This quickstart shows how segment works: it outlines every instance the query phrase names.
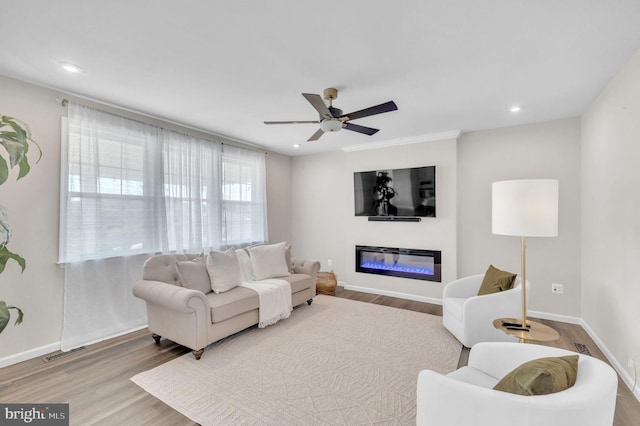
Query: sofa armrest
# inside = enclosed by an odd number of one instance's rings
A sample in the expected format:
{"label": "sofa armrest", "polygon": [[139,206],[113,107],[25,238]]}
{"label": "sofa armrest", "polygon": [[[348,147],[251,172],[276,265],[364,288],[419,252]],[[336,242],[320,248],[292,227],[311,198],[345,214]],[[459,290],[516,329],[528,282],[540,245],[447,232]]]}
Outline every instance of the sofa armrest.
{"label": "sofa armrest", "polygon": [[133,294],[137,297],[142,299],[152,304],[157,305],[170,310],[186,313],[190,313],[202,307],[209,311],[209,302],[203,293],[199,291],[185,288],[159,281],[145,280],[140,280],[133,285]]}
{"label": "sofa armrest", "polygon": [[312,277],[315,282],[316,276],[320,269],[320,263],[319,261],[294,258],[291,259],[292,267],[294,273],[306,274]]}

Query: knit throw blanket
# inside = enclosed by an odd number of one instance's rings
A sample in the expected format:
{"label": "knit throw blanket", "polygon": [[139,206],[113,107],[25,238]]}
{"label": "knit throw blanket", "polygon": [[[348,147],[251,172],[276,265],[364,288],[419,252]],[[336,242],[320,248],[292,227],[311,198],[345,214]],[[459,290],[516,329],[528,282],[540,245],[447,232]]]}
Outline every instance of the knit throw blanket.
{"label": "knit throw blanket", "polygon": [[259,322],[258,327],[261,328],[277,323],[279,320],[289,318],[293,309],[292,305],[291,290],[290,283],[284,280],[273,278],[256,281],[250,279],[253,275],[251,271],[251,260],[248,254],[243,250],[236,251],[240,266],[242,279],[241,286],[249,288],[257,292],[259,297]]}

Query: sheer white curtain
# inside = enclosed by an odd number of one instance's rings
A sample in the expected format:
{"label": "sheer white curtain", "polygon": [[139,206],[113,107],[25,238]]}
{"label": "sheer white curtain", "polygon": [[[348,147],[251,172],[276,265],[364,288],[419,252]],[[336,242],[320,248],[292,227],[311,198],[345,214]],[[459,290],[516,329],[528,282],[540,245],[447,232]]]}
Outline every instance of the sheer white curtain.
{"label": "sheer white curtain", "polygon": [[207,252],[221,247],[224,243],[221,233],[222,227],[221,204],[222,193],[221,176],[221,144],[168,131],[163,133],[164,149],[163,155],[164,173],[164,197],[166,212],[167,245],[163,251]]}
{"label": "sheer white curtain", "polygon": [[206,252],[226,246],[266,240],[266,209],[263,153],[227,145],[216,141],[206,140],[164,129],[70,102],[69,109],[67,144],[63,143],[61,191],[60,262],[65,266],[65,298],[62,349],[66,350],[146,325],[146,310],[143,302],[132,295],[132,286],[141,276],[143,263],[152,254],[162,252]]}
{"label": "sheer white curtain", "polygon": [[224,237],[226,245],[237,245],[248,242],[260,242],[268,240],[266,202],[266,175],[264,153],[243,149],[228,145],[223,145],[223,221]]}

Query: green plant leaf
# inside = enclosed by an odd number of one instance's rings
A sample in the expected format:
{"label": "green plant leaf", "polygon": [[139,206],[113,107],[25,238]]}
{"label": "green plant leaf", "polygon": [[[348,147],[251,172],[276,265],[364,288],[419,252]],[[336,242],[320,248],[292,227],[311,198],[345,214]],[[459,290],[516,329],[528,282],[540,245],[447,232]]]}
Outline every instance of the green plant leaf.
{"label": "green plant leaf", "polygon": [[24,157],[26,142],[20,142],[18,136],[16,132],[12,132],[2,131],[0,134],[0,145],[4,146],[9,155],[11,168],[15,167]]}
{"label": "green plant leaf", "polygon": [[[30,166],[27,159],[26,155],[25,155],[22,160],[18,165],[19,165],[19,173],[17,179],[20,179],[29,173],[30,169]],[[25,154],[26,154],[27,150],[26,148],[25,150]]]}
{"label": "green plant leaf", "polygon": [[24,272],[26,265],[25,259],[18,255],[8,250],[6,246],[0,248],[0,275],[4,271],[7,261],[11,259],[15,260],[21,267],[22,272]]}
{"label": "green plant leaf", "polygon": [[4,330],[9,322],[10,318],[10,314],[9,309],[5,302],[4,301],[0,301],[0,334]]}
{"label": "green plant leaf", "polygon": [[8,306],[4,301],[0,301],[0,334],[5,329],[8,324],[10,320],[10,309],[17,310],[18,316],[14,324],[15,325],[20,325],[23,321],[24,315],[23,311],[19,308],[14,306]]}
{"label": "green plant leaf", "polygon": [[27,153],[29,150],[29,142],[32,142],[38,149],[38,157],[36,162],[39,162],[42,157],[42,151],[37,143],[30,138],[30,130],[27,124],[11,117],[0,115],[0,129],[9,127],[11,130],[4,130],[0,131],[0,143],[5,149],[9,155],[10,167],[8,167],[5,159],[0,156],[3,164],[0,165],[0,185],[8,178],[8,172],[18,164],[19,168],[18,180],[30,172],[30,166],[27,157]]}
{"label": "green plant leaf", "polygon": [[2,116],[2,123],[11,127],[15,132],[19,142],[22,144],[26,144],[28,139],[30,138],[30,131],[29,126],[25,123],[19,120],[12,117],[6,116]]}
{"label": "green plant leaf", "polygon": [[0,157],[0,185],[2,185],[8,178],[9,171],[7,163],[5,159],[1,156]]}
{"label": "green plant leaf", "polygon": [[14,321],[14,325],[18,325],[22,323],[24,318],[24,314],[22,310],[20,308],[13,306],[8,306],[9,311],[11,309],[17,310],[16,311],[18,312],[18,316],[15,322]]}

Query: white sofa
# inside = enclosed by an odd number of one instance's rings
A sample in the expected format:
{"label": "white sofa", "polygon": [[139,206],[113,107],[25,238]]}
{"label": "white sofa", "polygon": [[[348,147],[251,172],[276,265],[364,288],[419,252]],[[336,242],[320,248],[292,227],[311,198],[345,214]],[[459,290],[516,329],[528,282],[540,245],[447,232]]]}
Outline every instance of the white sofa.
{"label": "white sofa", "polygon": [[606,363],[590,356],[579,354],[577,378],[573,386],[563,391],[546,395],[524,396],[493,390],[498,381],[524,362],[539,358],[572,355],[577,353],[556,348],[531,344],[497,342],[477,343],[471,350],[467,366],[445,375],[429,370],[424,370],[419,373],[417,387],[417,426],[458,426],[462,425],[487,426],[511,426],[515,425],[530,426],[565,426],[569,425],[592,426],[612,425],[615,408],[617,387],[617,376],[614,370]]}
{"label": "white sofa", "polygon": [[[219,295],[208,289],[207,293],[193,289],[181,287],[175,262],[192,260],[199,256],[194,254],[176,255],[165,254],[153,256],[145,262],[142,279],[133,285],[133,294],[146,302],[149,329],[157,344],[162,336],[191,349],[196,359],[200,359],[207,345],[257,324],[259,320],[259,298],[257,292],[245,287],[236,287]],[[316,261],[291,258],[292,275],[280,278],[288,281],[291,287],[293,307],[306,303],[311,304],[316,294],[316,275],[320,268],[320,263]]]}
{"label": "white sofa", "polygon": [[[443,291],[443,325],[466,347],[470,347],[479,342],[493,341],[514,342],[518,340],[493,327],[493,321],[498,318],[520,318],[522,314],[522,289],[520,276],[516,278],[512,289],[479,296],[477,294],[485,274],[478,274],[456,280],[447,284]],[[527,279],[527,290],[531,288]],[[527,291],[527,303],[529,298],[529,291]]]}

